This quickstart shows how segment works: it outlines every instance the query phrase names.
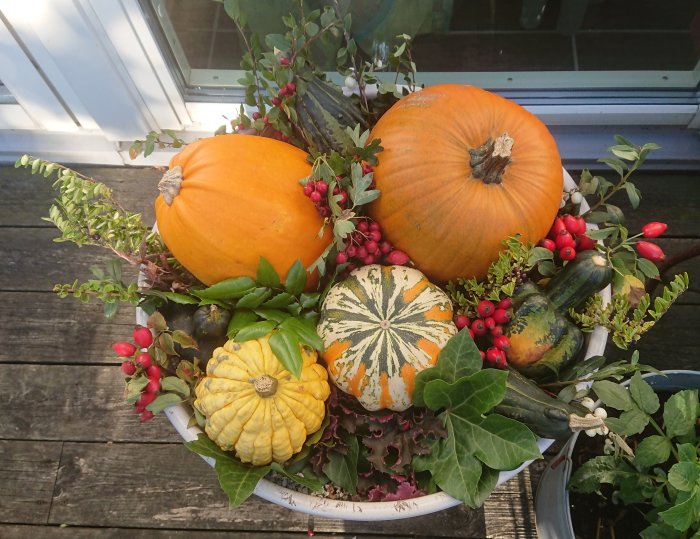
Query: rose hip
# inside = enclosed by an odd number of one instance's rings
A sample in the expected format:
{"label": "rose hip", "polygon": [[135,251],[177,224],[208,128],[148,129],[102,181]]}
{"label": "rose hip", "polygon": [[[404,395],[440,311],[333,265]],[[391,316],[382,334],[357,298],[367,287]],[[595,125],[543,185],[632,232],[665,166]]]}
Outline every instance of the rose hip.
{"label": "rose hip", "polygon": [[484,336],[487,332],[487,328],[483,319],[477,319],[472,322],[471,326],[471,330],[473,331],[476,336]]}
{"label": "rose hip", "polygon": [[455,325],[459,329],[463,329],[463,328],[468,326],[469,324],[469,318],[465,315],[461,314],[463,315],[457,315],[454,320]]}
{"label": "rose hip", "polygon": [[497,324],[505,324],[509,322],[511,318],[511,316],[508,310],[501,308],[497,308],[493,314],[493,318]]}
{"label": "rose hip", "polygon": [[137,356],[135,362],[137,366],[143,369],[148,369],[152,364],[152,357],[148,352],[143,352]]}
{"label": "rose hip", "polygon": [[135,342],[139,347],[144,348],[148,348],[153,342],[153,336],[149,328],[142,326],[136,326],[133,332],[133,338]]}
{"label": "rose hip", "polygon": [[132,361],[128,360],[127,360],[123,362],[122,361],[121,368],[122,371],[125,375],[130,376],[134,374],[136,370],[136,367]]}
{"label": "rose hip", "polygon": [[488,317],[492,315],[495,309],[494,305],[491,301],[483,300],[478,303],[476,308],[477,312],[480,317],[484,318]]}
{"label": "rose hip", "polygon": [[118,342],[113,344],[112,343],[112,348],[119,356],[124,357],[129,357],[133,356],[136,351],[136,348],[134,344],[126,342]]}

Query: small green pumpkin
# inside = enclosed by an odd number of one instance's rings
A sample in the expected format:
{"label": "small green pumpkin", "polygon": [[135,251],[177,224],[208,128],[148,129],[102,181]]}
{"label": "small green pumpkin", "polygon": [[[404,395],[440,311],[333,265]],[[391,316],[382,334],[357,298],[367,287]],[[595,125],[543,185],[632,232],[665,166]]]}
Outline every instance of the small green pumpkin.
{"label": "small green pumpkin", "polygon": [[335,284],[328,293],[321,308],[317,330],[324,343],[325,350],[322,354],[333,382],[342,390],[355,396],[367,410],[389,409],[401,412],[412,405],[412,395],[416,373],[436,364],[439,351],[458,330],[452,321],[453,312],[450,300],[440,288],[433,284],[418,270],[402,266],[368,265],[353,271],[346,280]]}

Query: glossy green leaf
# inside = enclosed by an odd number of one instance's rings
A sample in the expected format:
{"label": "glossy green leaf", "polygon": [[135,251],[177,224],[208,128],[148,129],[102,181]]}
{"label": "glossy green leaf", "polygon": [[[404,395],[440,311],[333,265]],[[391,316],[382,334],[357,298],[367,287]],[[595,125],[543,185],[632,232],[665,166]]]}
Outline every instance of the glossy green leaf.
{"label": "glossy green leaf", "polygon": [[299,380],[301,373],[303,360],[301,354],[299,339],[296,334],[286,330],[280,329],[272,334],[269,341],[272,351],[283,366],[294,376]]}
{"label": "glossy green leaf", "polygon": [[299,296],[303,291],[307,281],[307,274],[305,269],[301,262],[298,260],[289,268],[285,281],[285,290],[293,296]]}
{"label": "glossy green leaf", "polygon": [[257,284],[263,287],[276,288],[280,286],[280,278],[277,272],[268,260],[261,256],[259,259],[256,275]]}
{"label": "glossy green leaf", "polygon": [[280,329],[291,332],[296,335],[300,343],[301,343],[319,351],[324,351],[324,345],[322,340],[316,331],[316,324],[314,319],[302,319],[289,317],[280,324]]}
{"label": "glossy green leaf", "polygon": [[227,329],[227,337],[232,338],[243,328],[251,325],[258,321],[258,317],[253,311],[242,309],[236,309],[233,314],[229,322]]}
{"label": "glossy green leaf", "polygon": [[264,287],[259,287],[251,291],[242,297],[236,304],[236,308],[241,308],[250,309],[258,307],[268,299],[272,295],[272,291],[268,288]]}
{"label": "glossy green leaf", "polygon": [[259,317],[265,320],[269,320],[275,322],[279,324],[291,316],[288,312],[279,309],[263,308],[257,308],[252,311]]}
{"label": "glossy green leaf", "polygon": [[240,342],[257,339],[265,336],[277,327],[277,323],[273,321],[260,321],[239,329],[234,338],[235,341]]}
{"label": "glossy green leaf", "polygon": [[215,463],[214,468],[221,486],[228,497],[231,508],[238,506],[252,495],[257,484],[270,470],[270,466],[250,466],[240,462],[224,452],[205,435],[200,433],[195,441],[185,443],[186,447],[196,453],[214,459]]}
{"label": "glossy green leaf", "polygon": [[251,277],[241,276],[224,280],[205,289],[191,292],[195,295],[203,299],[216,299],[220,300],[235,299],[243,297],[255,288],[255,282]]}

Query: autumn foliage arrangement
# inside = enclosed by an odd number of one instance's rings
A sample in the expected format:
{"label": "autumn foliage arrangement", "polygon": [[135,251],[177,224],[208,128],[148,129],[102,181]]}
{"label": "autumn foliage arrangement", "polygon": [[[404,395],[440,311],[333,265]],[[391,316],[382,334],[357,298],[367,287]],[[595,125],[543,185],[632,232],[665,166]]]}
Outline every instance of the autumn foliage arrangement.
{"label": "autumn foliage arrangement", "polygon": [[[645,369],[634,362],[605,366],[605,357],[585,357],[585,333],[601,326],[611,331],[615,345],[625,348],[640,339],[687,286],[687,276],[680,275],[654,300],[644,291],[644,281],[656,279],[663,252],[653,241],[667,225],[649,222],[637,236],[627,232],[613,198],[624,191],[636,208],[641,196],[629,178],[656,145],[638,146],[619,136],[604,161],[618,176],[613,182],[584,170],[578,186],[564,188],[563,172],[555,141],[544,124],[517,104],[485,90],[463,85],[417,86],[409,36],[400,35],[389,60],[390,79],[357,47],[351,33],[351,17],[338,5],[285,17],[286,33],[255,37],[246,28],[246,18],[236,2],[223,3],[241,32],[247,50],[242,63],[246,103],[215,136],[187,143],[172,132],[152,133],[131,147],[134,156],[168,144],[178,149],[155,194],[156,229],[118,204],[107,187],[55,163],[23,155],[16,163],[53,178],[58,197],[48,214],[66,241],[105,247],[139,270],[139,282],[124,283],[119,261],[95,271],[94,279],[55,287],[60,295],[102,299],[109,317],[123,301],[146,313],[149,321],[113,347],[125,378],[126,400],[143,422],[171,406],[185,406],[203,433],[187,447],[216,461],[215,468],[233,506],[246,499],[263,476],[282,478],[305,490],[345,499],[376,501],[404,499],[442,490],[476,508],[496,486],[499,472],[540,456],[536,437],[562,437],[581,429],[602,429],[605,423],[579,403],[589,391],[577,382]],[[343,86],[331,82],[313,60],[315,46],[338,42],[337,60]],[[598,292],[611,285],[613,299],[605,302]]]}

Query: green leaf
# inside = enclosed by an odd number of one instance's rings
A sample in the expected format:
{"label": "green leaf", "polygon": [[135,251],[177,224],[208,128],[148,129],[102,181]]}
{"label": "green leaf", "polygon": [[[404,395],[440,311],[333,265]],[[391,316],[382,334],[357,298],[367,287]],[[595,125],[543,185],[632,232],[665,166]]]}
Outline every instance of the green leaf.
{"label": "green leaf", "polygon": [[260,321],[247,326],[240,329],[235,336],[234,341],[241,342],[257,339],[266,336],[274,329],[277,327],[277,323],[273,321]]}
{"label": "green leaf", "polygon": [[253,290],[240,298],[236,305],[236,308],[245,308],[250,309],[258,307],[268,299],[272,295],[272,291],[268,288],[264,287],[260,287]]}
{"label": "green leaf", "polygon": [[359,446],[357,438],[351,435],[345,435],[343,439],[347,447],[346,455],[344,455],[336,451],[328,451],[328,461],[323,467],[323,472],[332,482],[351,494],[355,494],[358,480],[358,473],[357,466],[359,450]]}
{"label": "green leaf", "polygon": [[227,337],[230,338],[234,337],[241,329],[251,325],[258,321],[257,315],[252,311],[241,309],[236,309],[233,314],[229,322],[227,329]]}
{"label": "green leaf", "polygon": [[299,339],[296,334],[288,330],[280,329],[271,335],[269,342],[273,353],[284,367],[294,376],[300,380],[303,360],[301,354]]}
{"label": "green leaf", "polygon": [[635,372],[631,379],[629,386],[629,391],[632,398],[639,408],[647,414],[653,414],[658,410],[660,405],[658,396],[647,382],[643,380],[639,372]]}
{"label": "green leaf", "polygon": [[283,308],[287,306],[295,300],[294,296],[287,292],[280,292],[260,305],[264,308],[270,308],[279,309]]}
{"label": "green leaf", "polygon": [[612,483],[612,473],[617,467],[617,461],[613,455],[600,455],[584,461],[582,465],[575,470],[569,482],[568,487],[571,491],[581,493],[592,493],[598,491],[602,483]]}
{"label": "green leaf", "polygon": [[272,462],[270,465],[271,470],[283,475],[289,479],[308,488],[313,491],[318,492],[322,490],[325,483],[317,477],[307,477],[302,475],[291,473],[288,471],[278,463]]}
{"label": "green leaf", "polygon": [[177,304],[197,304],[200,302],[197,298],[190,295],[171,292],[162,292],[162,295],[170,301]]}
{"label": "green leaf", "polygon": [[697,494],[695,493],[684,501],[679,503],[667,510],[659,513],[659,515],[663,520],[665,522],[680,532],[687,530],[691,526],[695,512],[694,508],[695,508]]}
{"label": "green leaf", "polygon": [[238,506],[251,496],[257,484],[270,470],[270,466],[250,466],[242,463],[225,453],[205,435],[200,433],[195,441],[185,443],[186,447],[196,453],[214,459],[215,463],[214,468],[221,486],[228,497],[231,508]]}
{"label": "green leaf", "polygon": [[271,288],[276,288],[280,286],[280,277],[270,262],[265,259],[264,257],[260,256],[259,259],[256,276],[257,283],[261,286]]}
{"label": "green leaf", "polygon": [[449,383],[454,382],[462,377],[476,373],[481,369],[482,361],[477,347],[467,331],[461,331],[450,338],[439,354],[436,366],[419,372],[416,376],[412,398],[414,405],[424,407],[423,393],[425,385],[432,380],[440,379]]}
{"label": "green leaf", "polygon": [[127,403],[132,404],[136,402],[140,396],[142,391],[150,381],[146,376],[140,375],[133,378],[127,382],[126,387],[126,399]]}
{"label": "green leaf", "polygon": [[460,450],[476,457],[490,468],[497,470],[506,470],[516,467],[526,460],[541,457],[533,432],[521,423],[497,414],[484,415],[503,399],[507,375],[505,371],[486,369],[467,377],[463,377],[451,384],[439,379],[430,381],[425,387],[423,397],[427,406],[432,410],[446,409],[442,415],[455,440],[456,445]]}
{"label": "green leaf", "polygon": [[682,436],[693,432],[698,416],[698,390],[683,390],[676,393],[669,398],[664,407],[663,418],[667,434],[672,437]]}
{"label": "green leaf", "polygon": [[652,279],[659,277],[659,272],[658,268],[654,263],[649,260],[642,258],[638,258],[636,262],[638,269],[643,273],[645,277]]}
{"label": "green leaf", "polygon": [[303,292],[307,279],[307,274],[305,269],[301,262],[297,259],[288,271],[285,282],[285,290],[293,296],[298,296]]}
{"label": "green leaf", "polygon": [[624,162],[617,158],[611,157],[606,157],[598,159],[598,161],[607,164],[611,168],[617,172],[620,176],[624,176],[624,170],[625,166]]}
{"label": "green leaf", "polygon": [[677,444],[677,450],[679,457],[679,462],[695,462],[698,458],[698,453],[696,447],[691,443]]}
{"label": "green leaf", "polygon": [[324,349],[324,345],[323,341],[319,336],[316,330],[316,321],[313,319],[302,319],[290,317],[284,320],[280,325],[280,329],[283,330],[288,331],[296,335],[299,341],[303,344],[322,352]]}
{"label": "green leaf", "polygon": [[673,465],[669,471],[668,476],[669,483],[677,490],[685,492],[691,492],[696,486],[700,477],[700,466],[697,461],[695,462],[679,462]]}
{"label": "green leaf", "polygon": [[173,391],[178,394],[185,398],[190,397],[190,387],[185,381],[181,379],[176,376],[170,376],[164,377],[161,381],[161,389],[164,391]]}
{"label": "green leaf", "polygon": [[616,383],[606,380],[593,382],[592,389],[598,396],[602,400],[605,405],[610,406],[618,410],[629,410],[635,407],[628,390]]}
{"label": "green leaf", "polygon": [[635,434],[641,433],[649,422],[649,416],[633,405],[633,407],[629,410],[622,412],[619,418],[607,418],[605,421],[607,426],[616,433],[620,435],[629,436]]}
{"label": "green leaf", "polygon": [[241,276],[224,280],[205,289],[191,292],[195,295],[203,299],[219,299],[223,300],[230,299],[235,299],[243,297],[255,288],[255,282],[251,277]]}
{"label": "green leaf", "polygon": [[671,452],[671,444],[668,439],[663,436],[657,435],[652,435],[643,439],[637,446],[634,461],[635,464],[643,468],[648,468],[655,465],[664,463],[669,459]]}
{"label": "green leaf", "polygon": [[183,398],[178,395],[174,393],[164,393],[155,398],[156,399],[146,406],[146,409],[155,414],[161,412],[166,408],[170,406],[178,404],[183,402]]}
{"label": "green leaf", "polygon": [[637,209],[640,203],[641,198],[639,190],[631,183],[625,183],[624,187],[627,193],[631,205],[633,209]]}
{"label": "green leaf", "polygon": [[585,235],[594,240],[600,240],[609,237],[616,232],[617,229],[613,227],[607,227],[609,228],[604,228],[597,230],[588,230]]}
{"label": "green leaf", "polygon": [[281,324],[285,320],[291,316],[288,312],[279,309],[265,308],[258,308],[253,310],[256,315],[265,320],[276,322],[277,324]]}

